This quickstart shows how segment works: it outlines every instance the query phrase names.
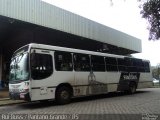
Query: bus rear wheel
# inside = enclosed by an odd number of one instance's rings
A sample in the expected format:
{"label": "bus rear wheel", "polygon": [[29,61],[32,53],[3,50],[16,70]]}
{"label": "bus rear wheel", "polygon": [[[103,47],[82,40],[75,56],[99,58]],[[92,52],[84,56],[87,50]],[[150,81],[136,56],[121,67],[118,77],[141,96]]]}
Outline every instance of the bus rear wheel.
{"label": "bus rear wheel", "polygon": [[70,103],[71,99],[71,90],[67,87],[65,86],[61,86],[63,87],[58,88],[56,92],[56,97],[55,98],[57,103],[62,105],[65,104],[66,104]]}
{"label": "bus rear wheel", "polygon": [[129,94],[134,94],[135,93],[137,88],[135,83],[133,82],[131,82],[129,86],[129,91],[128,89]]}

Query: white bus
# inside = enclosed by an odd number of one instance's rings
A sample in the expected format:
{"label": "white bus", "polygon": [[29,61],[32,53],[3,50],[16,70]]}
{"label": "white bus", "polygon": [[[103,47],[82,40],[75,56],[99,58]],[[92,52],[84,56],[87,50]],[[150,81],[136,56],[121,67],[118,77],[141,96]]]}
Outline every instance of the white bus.
{"label": "white bus", "polygon": [[142,88],[146,88],[152,86],[152,78],[149,61],[145,60],[128,57],[104,53],[95,52],[62,47],[31,43],[18,49],[13,55],[10,66],[9,94],[11,99],[22,99],[28,101],[34,101],[49,100],[54,99],[60,104],[64,104],[69,103],[72,97],[100,94],[111,92],[120,91],[126,91],[130,93],[135,93],[137,89]]}

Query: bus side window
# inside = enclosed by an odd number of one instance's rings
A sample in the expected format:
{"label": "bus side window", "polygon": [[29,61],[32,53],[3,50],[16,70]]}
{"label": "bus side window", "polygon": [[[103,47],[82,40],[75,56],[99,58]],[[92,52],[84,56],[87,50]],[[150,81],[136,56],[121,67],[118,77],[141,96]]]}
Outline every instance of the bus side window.
{"label": "bus side window", "polygon": [[142,62],[142,59],[136,59],[136,63],[137,71],[140,72],[145,72],[143,60]]}
{"label": "bus side window", "polygon": [[118,71],[117,63],[117,59],[112,57],[105,57],[106,66],[106,70],[109,71]]}
{"label": "bus side window", "polygon": [[92,65],[92,70],[95,71],[100,71],[98,72],[102,71],[101,72],[104,71],[105,71],[105,66],[104,57],[102,56],[98,56],[92,55],[91,58],[92,63],[91,61]]}
{"label": "bus side window", "polygon": [[73,70],[72,59],[72,54],[68,52],[57,51],[54,53],[55,59],[55,67],[57,71],[72,71]]}
{"label": "bus side window", "polygon": [[90,71],[91,70],[90,65],[90,60],[89,55],[83,54],[74,54],[74,70],[77,71]]}
{"label": "bus side window", "polygon": [[52,56],[47,54],[33,53],[34,55],[31,54],[31,74],[32,78],[37,80],[44,79],[50,76],[53,72],[53,67]]}
{"label": "bus side window", "polygon": [[150,72],[150,69],[149,62],[145,61],[144,64],[145,73],[146,72]]}
{"label": "bus side window", "polygon": [[125,60],[123,58],[119,58],[117,59],[118,61],[118,70],[120,71],[124,71],[122,72],[126,71]]}
{"label": "bus side window", "polygon": [[137,59],[125,57],[125,62],[126,68],[126,72],[136,72],[137,71],[137,67],[133,64],[135,64],[135,60]]}

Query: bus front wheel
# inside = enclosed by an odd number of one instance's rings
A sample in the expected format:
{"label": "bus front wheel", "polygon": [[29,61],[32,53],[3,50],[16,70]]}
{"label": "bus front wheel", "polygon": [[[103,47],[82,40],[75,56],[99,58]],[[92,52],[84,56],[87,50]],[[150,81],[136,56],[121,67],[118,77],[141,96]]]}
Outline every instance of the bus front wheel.
{"label": "bus front wheel", "polygon": [[57,103],[63,105],[61,104],[65,104],[70,103],[71,99],[71,91],[68,87],[64,86],[61,87],[57,89],[55,98]]}

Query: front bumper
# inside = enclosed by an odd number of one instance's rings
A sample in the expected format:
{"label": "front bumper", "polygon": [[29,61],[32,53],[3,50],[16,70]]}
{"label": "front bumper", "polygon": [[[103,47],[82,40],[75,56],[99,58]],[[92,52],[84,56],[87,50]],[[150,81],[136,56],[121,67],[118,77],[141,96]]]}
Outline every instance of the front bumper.
{"label": "front bumper", "polygon": [[29,93],[19,93],[9,92],[9,95],[10,99],[16,100],[20,100],[31,101]]}

